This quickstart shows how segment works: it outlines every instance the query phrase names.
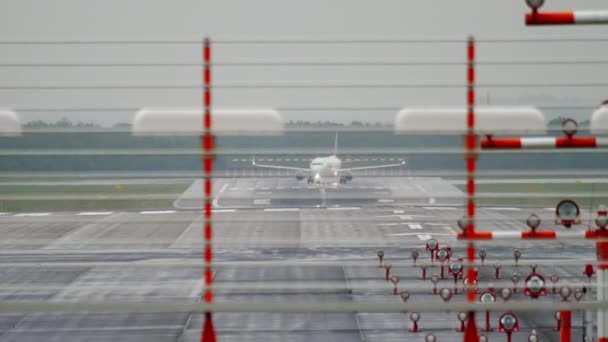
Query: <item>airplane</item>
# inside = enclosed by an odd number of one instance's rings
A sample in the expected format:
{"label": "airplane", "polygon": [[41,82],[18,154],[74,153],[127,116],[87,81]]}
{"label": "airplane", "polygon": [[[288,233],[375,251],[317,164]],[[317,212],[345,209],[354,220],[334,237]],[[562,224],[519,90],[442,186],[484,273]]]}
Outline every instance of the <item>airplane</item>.
{"label": "airplane", "polygon": [[347,168],[341,168],[342,160],[337,157],[338,149],[338,133],[336,133],[334,147],[333,155],[326,157],[319,157],[312,159],[309,168],[301,168],[284,166],[256,164],[254,157],[252,164],[254,167],[295,171],[296,180],[301,181],[307,178],[308,184],[319,184],[329,179],[334,179],[339,177],[340,184],[345,184],[353,180],[352,172],[354,171],[375,169],[397,167],[405,165],[405,161],[395,164],[359,167]]}

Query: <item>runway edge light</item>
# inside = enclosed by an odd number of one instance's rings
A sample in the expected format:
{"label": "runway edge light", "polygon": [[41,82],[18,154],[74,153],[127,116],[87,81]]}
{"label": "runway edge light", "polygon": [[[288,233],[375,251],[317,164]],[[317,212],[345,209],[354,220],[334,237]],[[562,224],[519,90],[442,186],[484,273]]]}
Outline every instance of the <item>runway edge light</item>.
{"label": "runway edge light", "polygon": [[[460,134],[467,133],[466,119],[467,111],[465,107],[414,107],[410,108],[404,108],[397,113],[394,124],[395,133],[399,134],[406,133]],[[538,109],[534,107],[508,106],[480,106],[475,108],[476,120],[475,125],[476,133],[482,135],[510,132],[523,132],[546,133],[546,122],[544,114]]]}
{"label": "runway edge light", "polygon": [[11,110],[5,109],[0,109],[0,136],[20,136],[22,133],[22,129],[19,115],[15,112]]}
{"label": "runway edge light", "polygon": [[[213,122],[211,130],[212,134],[217,136],[228,135],[281,135],[284,131],[284,125],[282,117],[279,112],[273,109],[218,109],[213,111],[212,118]],[[166,109],[142,109],[136,113],[133,119],[132,133],[137,136],[144,135],[192,135],[199,136],[204,133],[203,116],[201,109]]]}

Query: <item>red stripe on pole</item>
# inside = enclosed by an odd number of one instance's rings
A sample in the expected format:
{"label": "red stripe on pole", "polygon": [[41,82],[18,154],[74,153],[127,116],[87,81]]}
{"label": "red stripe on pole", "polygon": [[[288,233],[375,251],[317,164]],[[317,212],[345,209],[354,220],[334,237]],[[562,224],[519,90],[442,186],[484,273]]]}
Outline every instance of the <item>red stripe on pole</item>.
{"label": "red stripe on pole", "polygon": [[212,262],[213,254],[211,246],[206,246],[205,251],[205,262],[210,263]]}
{"label": "red stripe on pole", "polygon": [[576,24],[574,12],[563,12],[541,13],[534,13],[536,14],[527,13],[525,19],[527,25],[563,25]]}
{"label": "red stripe on pole", "polygon": [[212,135],[208,134],[206,134],[203,139],[203,147],[205,151],[209,151],[213,150],[214,146],[214,138]]}
{"label": "red stripe on pole", "polygon": [[212,120],[210,111],[206,111],[204,115],[204,129],[206,130],[210,130],[211,128]]}
{"label": "red stripe on pole", "polygon": [[210,66],[206,66],[204,72],[204,84],[206,85],[210,85],[211,83],[211,71],[209,67]]}
{"label": "red stripe on pole", "polygon": [[[210,289],[206,289],[208,290],[205,290],[204,298],[205,302],[210,303],[213,301],[213,295],[211,290]],[[203,334],[206,334],[206,332],[204,329]],[[203,339],[203,342],[205,342],[208,340]]]}
{"label": "red stripe on pole", "polygon": [[475,193],[475,182],[471,179],[470,178],[467,182],[467,191],[469,195],[474,195]]}
{"label": "red stripe on pole", "polygon": [[521,233],[522,235],[522,239],[556,239],[557,235],[558,234],[554,231],[540,231],[534,232],[526,231]]}
{"label": "red stripe on pole", "polygon": [[206,201],[204,205],[204,214],[205,218],[210,219],[212,215],[212,205],[211,201]]}
{"label": "red stripe on pole", "polygon": [[597,147],[596,141],[597,143],[596,137],[557,137],[556,140],[556,148],[593,148]]}
{"label": "red stripe on pole", "polygon": [[206,178],[208,179],[205,179],[205,190],[204,192],[206,197],[211,197],[212,193],[212,182],[210,178]]}
{"label": "red stripe on pole", "polygon": [[484,149],[521,149],[522,147],[521,138],[507,138],[499,139],[491,138],[481,139],[481,148]]}
{"label": "red stripe on pole", "polygon": [[471,66],[469,66],[468,71],[468,82],[469,84],[473,84],[475,80],[475,69]]}
{"label": "red stripe on pole", "polygon": [[570,342],[571,340],[571,311],[560,311],[560,342]]}
{"label": "red stripe on pole", "polygon": [[209,223],[205,225],[205,233],[204,235],[205,241],[211,241],[212,239],[213,233],[211,223],[210,225]]}
{"label": "red stripe on pole", "polygon": [[204,157],[203,163],[204,173],[208,175],[210,175],[212,174],[213,166],[213,159],[210,157],[206,157],[205,159]]}
{"label": "red stripe on pole", "polygon": [[472,38],[470,38],[468,42],[467,57],[469,62],[474,62],[475,58],[475,46],[474,39]]}
{"label": "red stripe on pole", "polygon": [[599,337],[598,342],[608,342],[608,337]]}
{"label": "red stripe on pole", "polygon": [[213,277],[213,273],[211,268],[206,268],[205,271],[205,280],[206,284],[211,284],[212,282]]}
{"label": "red stripe on pole", "polygon": [[458,239],[471,240],[490,240],[494,237],[493,236],[492,232],[471,232],[467,231],[467,233],[459,233],[457,236]]}
{"label": "red stripe on pole", "polygon": [[207,108],[211,106],[211,93],[209,89],[210,88],[206,88],[204,92],[204,106]]}

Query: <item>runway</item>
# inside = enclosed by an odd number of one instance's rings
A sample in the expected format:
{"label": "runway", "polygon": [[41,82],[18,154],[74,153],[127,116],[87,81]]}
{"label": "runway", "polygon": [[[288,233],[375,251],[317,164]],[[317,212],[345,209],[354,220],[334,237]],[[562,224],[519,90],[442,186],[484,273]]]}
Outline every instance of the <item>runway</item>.
{"label": "runway", "polygon": [[[383,249],[394,273],[400,276],[399,288],[411,292],[411,303],[442,302],[438,296],[431,293],[432,283],[420,280],[421,270],[413,265],[408,255],[415,249],[420,252],[420,260],[428,261],[429,255],[423,250],[427,239],[436,238],[442,246],[452,246],[456,257],[465,257],[464,245],[456,241],[456,221],[463,213],[462,201],[436,199],[430,204],[431,193],[459,191],[439,178],[361,178],[343,188],[326,189],[325,203],[318,188],[287,179],[224,178],[215,182],[214,235],[215,262],[221,265],[214,274],[216,302],[285,302],[301,300],[313,302],[355,302],[378,301],[391,303],[402,299],[391,294],[392,284],[383,279],[384,271],[376,266],[378,249]],[[3,213],[0,217],[0,295],[4,302],[70,302],[74,301],[123,302],[198,302],[203,291],[201,250],[203,246],[200,201],[186,199],[203,187],[195,182],[175,207],[152,211],[109,212]],[[461,341],[456,313],[421,313],[420,333],[407,332],[411,326],[408,313],[328,313],[324,314],[216,313],[214,323],[221,341],[422,341],[430,331],[441,341]],[[199,341],[203,317],[196,313],[153,314],[108,314],[59,313],[0,315],[0,341]],[[508,278],[516,271],[523,279],[531,270],[525,266],[501,268],[504,280],[493,280],[495,259],[511,260],[514,247],[522,252],[521,262],[536,260],[594,258],[594,246],[590,244],[521,243],[516,245],[481,244],[488,251],[487,266],[480,269],[481,282],[493,281],[497,287],[511,284]],[[534,210],[543,220],[542,229],[554,228],[551,208],[484,207],[478,209],[479,229],[498,231],[524,230],[526,217]],[[558,341],[552,312],[520,314],[521,332],[514,335],[514,341],[524,341],[533,327],[544,341]],[[585,281],[581,266],[559,266],[538,268],[547,278],[555,271],[560,277],[559,284]],[[581,334],[581,313],[573,313],[574,337]],[[503,333],[488,332],[491,341],[506,339]],[[453,278],[440,281],[440,287],[453,287]],[[437,264],[427,270],[429,275],[440,272]],[[492,327],[496,328],[498,314],[492,313]],[[483,326],[483,314],[478,314],[478,326]],[[513,300],[530,300],[517,293]],[[404,191],[411,195],[406,201],[400,198]],[[453,301],[464,301],[464,295],[456,295]],[[591,214],[585,210],[582,217],[587,220]],[[583,224],[573,230],[586,229]],[[544,300],[554,300],[549,294]]]}

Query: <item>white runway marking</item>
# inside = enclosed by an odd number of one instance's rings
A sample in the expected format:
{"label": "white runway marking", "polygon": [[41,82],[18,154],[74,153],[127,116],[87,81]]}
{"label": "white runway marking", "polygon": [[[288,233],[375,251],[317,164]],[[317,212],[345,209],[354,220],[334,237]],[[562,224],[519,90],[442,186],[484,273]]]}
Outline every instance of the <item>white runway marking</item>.
{"label": "white runway marking", "polygon": [[15,216],[22,217],[36,217],[49,216],[52,214],[50,213],[24,213],[20,214],[16,214]]}
{"label": "white runway marking", "polygon": [[378,202],[381,203],[392,203],[395,201],[391,199],[379,199]]}
{"label": "white runway marking", "polygon": [[78,213],[77,216],[97,216],[110,215],[114,213],[115,212],[80,212],[82,213]]}
{"label": "white runway marking", "polygon": [[432,236],[428,234],[418,234],[417,236],[420,240],[424,241],[428,240],[432,238]]}
{"label": "white runway marking", "polygon": [[422,186],[418,184],[414,184],[415,187],[419,190],[424,193],[427,193],[427,190],[422,187]]}
{"label": "white runway marking", "polygon": [[263,210],[265,211],[272,212],[289,212],[300,211],[300,208],[267,208]]}
{"label": "white runway marking", "polygon": [[397,226],[405,224],[403,223],[380,223],[375,225],[379,226]]}
{"label": "white runway marking", "polygon": [[268,205],[270,204],[270,200],[268,199],[254,199],[253,203],[255,204],[253,205]]}
{"label": "white runway marking", "polygon": [[7,213],[0,213],[0,216],[7,215],[9,214]]}
{"label": "white runway marking", "polygon": [[260,192],[256,193],[256,195],[270,195],[273,193],[271,192]]}
{"label": "white runway marking", "polygon": [[212,203],[212,206],[215,207],[220,207],[219,204],[220,195],[227,190],[225,189],[230,185],[227,183],[225,183],[219,191]]}
{"label": "white runway marking", "polygon": [[393,210],[393,213],[398,214],[402,214],[406,212],[403,210]]}
{"label": "white runway marking", "polygon": [[450,224],[448,223],[424,223],[425,225],[438,226],[445,226]]}
{"label": "white runway marking", "polygon": [[141,211],[140,214],[148,215],[163,214],[171,214],[177,212],[174,210],[164,210],[162,211],[158,210],[160,211]]}
{"label": "white runway marking", "polygon": [[235,209],[212,209],[212,213],[232,213],[238,211]]}
{"label": "white runway marking", "polygon": [[408,225],[410,229],[414,229],[418,230],[419,229],[423,229],[422,225],[421,225],[417,223],[410,223],[412,224],[408,224]]}
{"label": "white runway marking", "polygon": [[523,210],[521,208],[511,207],[487,207],[483,209],[494,210],[511,211],[519,211]]}
{"label": "white runway marking", "polygon": [[327,208],[327,210],[345,210],[343,211],[350,210],[359,210],[362,208],[358,207],[333,207],[331,208]]}

